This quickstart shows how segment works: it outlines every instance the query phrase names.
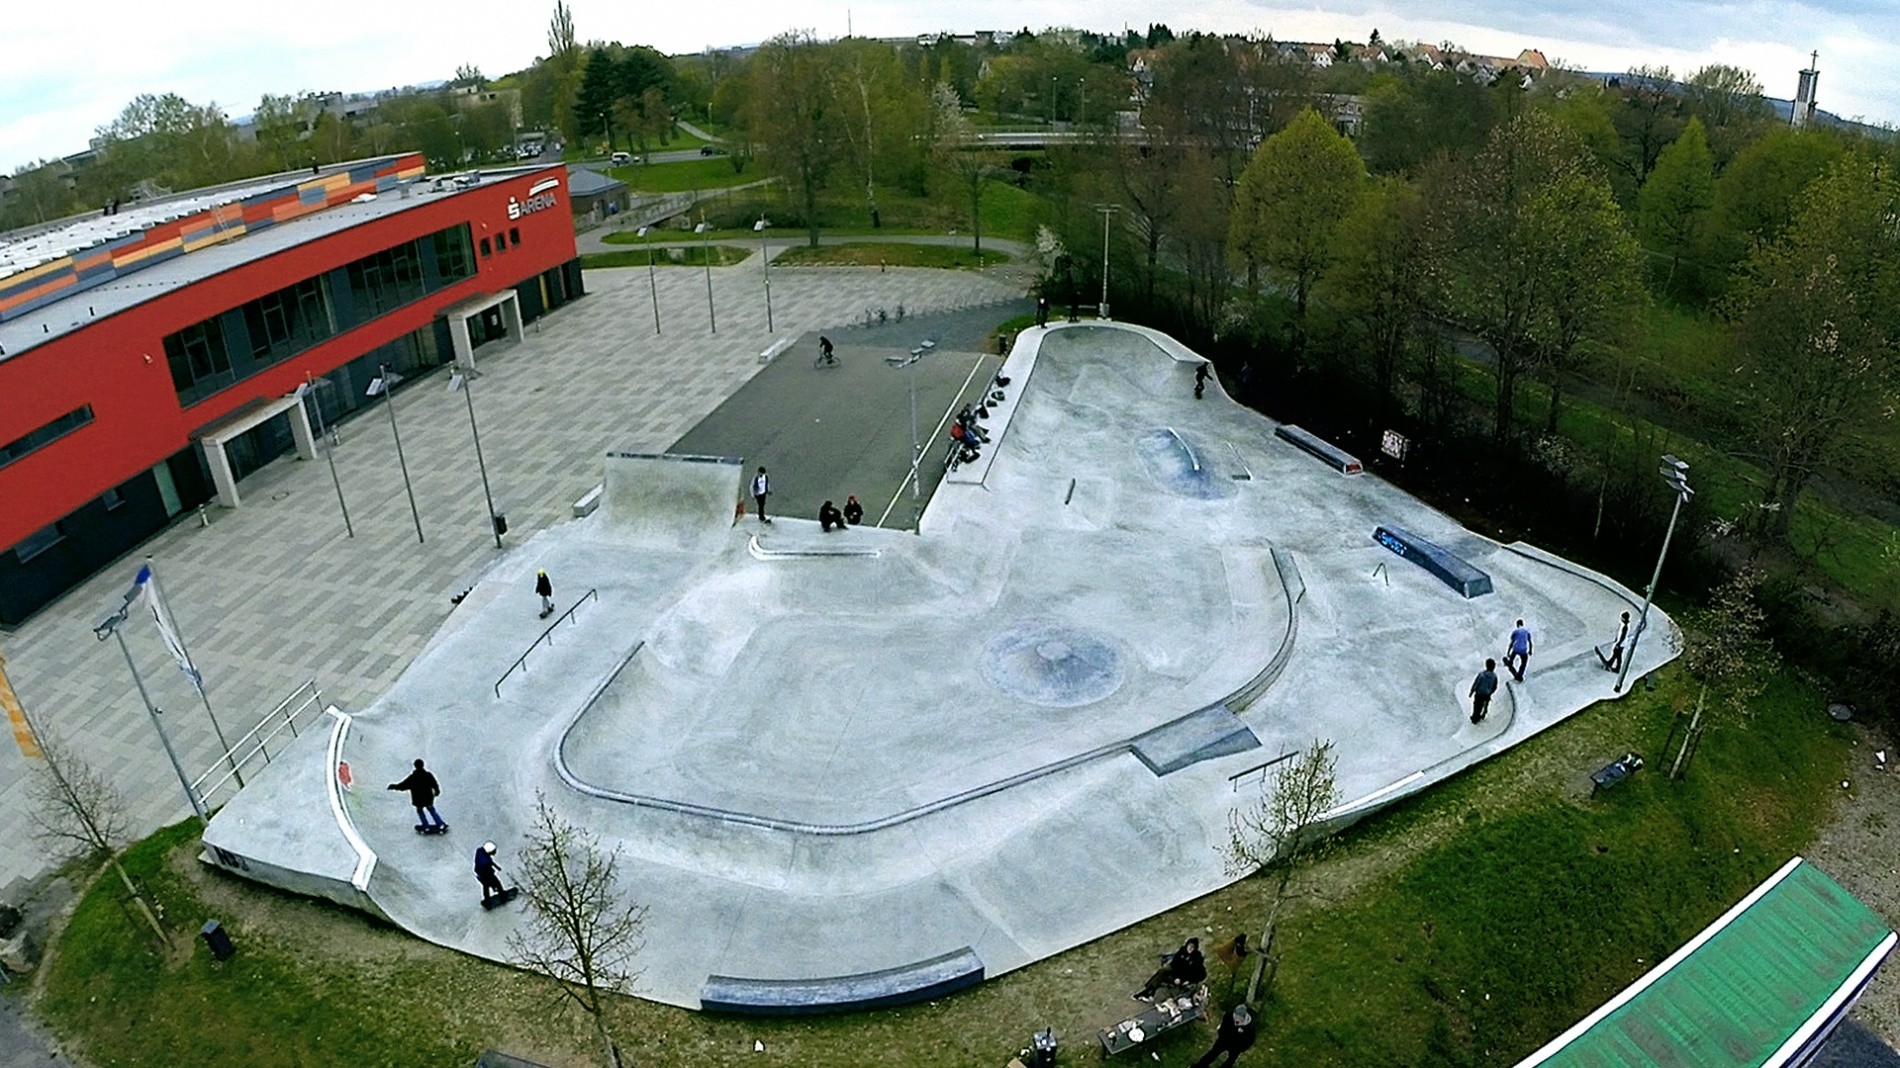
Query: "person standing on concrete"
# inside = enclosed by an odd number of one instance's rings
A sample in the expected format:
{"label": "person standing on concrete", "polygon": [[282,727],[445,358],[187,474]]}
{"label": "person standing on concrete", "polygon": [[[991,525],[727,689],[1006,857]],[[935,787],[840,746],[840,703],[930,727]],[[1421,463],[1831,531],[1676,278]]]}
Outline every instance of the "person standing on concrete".
{"label": "person standing on concrete", "polygon": [[1516,681],[1523,682],[1528,660],[1534,651],[1532,636],[1523,619],[1518,619],[1509,639],[1508,651],[1504,662]]}
{"label": "person standing on concrete", "polygon": [[1486,716],[1490,702],[1499,685],[1499,681],[1495,672],[1496,664],[1495,659],[1486,659],[1484,670],[1477,675],[1468,693],[1472,698],[1471,722],[1475,724],[1480,723]]}
{"label": "person standing on concrete", "polygon": [[1610,657],[1605,657],[1600,647],[1595,650],[1598,657],[1606,670],[1614,672],[1620,670],[1631,622],[1630,613],[1625,610],[1621,615],[1618,631],[1610,644],[1612,651]]}
{"label": "person standing on concrete", "polygon": [[1196,367],[1195,376],[1194,395],[1196,399],[1202,399],[1204,394],[1205,386],[1210,374],[1210,362],[1202,361]]}
{"label": "person standing on concrete", "polygon": [[406,790],[410,793],[412,804],[417,814],[417,830],[422,831],[429,828],[431,817],[436,828],[446,829],[446,823],[435,809],[434,802],[440,793],[439,784],[435,777],[425,769],[424,761],[419,758],[414,761],[413,770],[405,779],[387,786],[388,791]]}
{"label": "person standing on concrete", "polygon": [[1251,1048],[1257,1038],[1255,1020],[1248,1006],[1242,1003],[1229,1010],[1223,1015],[1214,1045],[1204,1056],[1195,1062],[1192,1068],[1211,1068],[1222,1053],[1226,1055],[1220,1068],[1231,1068],[1239,1056]]}
{"label": "person standing on concrete", "polygon": [[843,519],[850,525],[859,525],[863,522],[864,510],[855,495],[848,495],[847,502],[843,509]]}
{"label": "person standing on concrete", "polygon": [[506,896],[506,891],[499,879],[498,870],[494,858],[498,847],[492,842],[485,842],[477,850],[474,859],[474,872],[482,888],[484,905],[488,903],[492,898]]}
{"label": "person standing on concrete", "polygon": [[751,484],[751,491],[756,503],[758,517],[761,523],[771,523],[770,519],[766,513],[766,500],[771,492],[770,481],[765,467],[760,466]]}
{"label": "person standing on concrete", "polygon": [[538,570],[534,591],[540,597],[542,608],[539,617],[544,619],[553,613],[554,609],[551,581],[545,570]]}
{"label": "person standing on concrete", "polygon": [[1039,295],[1037,300],[1036,323],[1037,327],[1046,327],[1048,318],[1049,302],[1046,295]]}

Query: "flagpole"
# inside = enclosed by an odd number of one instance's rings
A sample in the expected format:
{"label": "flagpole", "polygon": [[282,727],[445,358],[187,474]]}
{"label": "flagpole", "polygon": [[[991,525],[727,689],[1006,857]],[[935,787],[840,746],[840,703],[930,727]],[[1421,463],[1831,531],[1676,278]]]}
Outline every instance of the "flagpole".
{"label": "flagpole", "polygon": [[162,587],[157,581],[153,557],[147,556],[144,565],[151,570],[155,604],[162,606],[162,611],[170,621],[171,636],[177,641],[192,674],[190,679],[199,695],[238,787],[242,789],[245,785],[237,763],[210,703],[204,685],[202,673],[198,670],[182,635],[182,631],[164,598]]}
{"label": "flagpole", "polygon": [[123,636],[122,625],[126,619],[125,609],[121,608],[105,617],[94,629],[96,637],[104,641],[108,632],[117,639],[140,696],[159,736],[161,743],[194,811],[201,820],[208,822],[209,816],[202,801],[190,783],[159,717],[161,713],[153,704]]}

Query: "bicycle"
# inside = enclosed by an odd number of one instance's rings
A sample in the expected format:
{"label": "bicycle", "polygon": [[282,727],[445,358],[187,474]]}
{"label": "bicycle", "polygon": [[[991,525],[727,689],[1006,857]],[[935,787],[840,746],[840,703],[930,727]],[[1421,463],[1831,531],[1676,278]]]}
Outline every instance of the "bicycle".
{"label": "bicycle", "polygon": [[821,344],[819,353],[813,364],[814,369],[820,369],[828,367],[838,367],[842,364],[835,356],[830,346]]}

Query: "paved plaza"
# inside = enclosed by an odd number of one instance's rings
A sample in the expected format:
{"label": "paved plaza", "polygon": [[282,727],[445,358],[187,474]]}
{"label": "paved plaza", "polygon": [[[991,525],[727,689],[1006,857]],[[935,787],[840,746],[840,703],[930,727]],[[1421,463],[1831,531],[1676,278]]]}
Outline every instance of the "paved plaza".
{"label": "paved plaza", "polygon": [[[1612,581],[1527,546],[1492,543],[1373,476],[1346,476],[1276,437],[1274,423],[1219,394],[1193,398],[1194,355],[1163,334],[1111,323],[1026,330],[1010,355],[984,458],[944,477],[915,531],[867,526],[829,535],[795,514],[768,526],[731,512],[752,464],[736,459],[659,456],[636,435],[553,498],[560,503],[604,476],[605,502],[592,517],[545,528],[496,561],[418,655],[391,664],[389,684],[267,768],[214,819],[206,839],[250,876],[360,904],[435,942],[502,960],[520,910],[482,911],[468,861],[481,840],[498,842],[504,871],[520,851],[537,795],[621,853],[626,893],[649,907],[639,995],[682,1006],[842,1005],[925,993],[1023,966],[1177,905],[1231,881],[1220,853],[1231,811],[1253,794],[1272,761],[1321,737],[1338,743],[1341,823],[1419,791],[1613,694],[1592,647],[1636,598]],[[1466,687],[1522,615],[1538,633],[1527,681],[1507,684],[1484,724],[1468,721]],[[1468,599],[1371,539],[1378,524],[1404,527],[1485,571],[1495,591]],[[447,837],[420,838],[404,800],[380,791],[418,756],[443,778]],[[501,676],[543,628],[528,583],[541,568],[558,577],[556,604],[575,613],[518,675]],[[1637,666],[1646,671],[1674,656],[1673,627],[1658,612]],[[333,788],[335,760],[348,760],[363,789]]]}
{"label": "paved plaza", "polygon": [[[398,421],[426,540],[418,545],[395,456],[389,421],[379,404],[343,426],[335,461],[356,537],[348,537],[325,463],[281,459],[243,482],[244,506],[180,522],[124,561],[76,588],[13,634],[0,635],[9,675],[29,712],[123,791],[139,834],[190,813],[115,643],[95,641],[91,627],[126,591],[144,554],[151,555],[182,634],[205,677],[211,707],[233,740],[307,679],[345,710],[365,708],[390,689],[452,611],[450,598],[500,557],[489,534],[465,402],[438,372],[396,393]],[[530,326],[522,345],[480,349],[475,405],[497,506],[509,516],[509,548],[570,517],[570,504],[601,481],[601,457],[608,449],[662,450],[701,422],[760,370],[759,353],[774,340],[861,321],[866,310],[902,304],[915,315],[1021,299],[1013,274],[968,272],[805,268],[773,272],[775,334],[769,333],[757,258],[711,272],[719,332],[708,330],[706,275],[697,269],[661,269],[656,273],[663,334],[656,338],[646,269],[588,271],[588,296]],[[211,766],[219,752],[205,711],[148,625],[126,628],[133,652],[186,766],[194,774]],[[26,760],[9,745],[0,756],[0,889],[53,866],[31,835]]]}

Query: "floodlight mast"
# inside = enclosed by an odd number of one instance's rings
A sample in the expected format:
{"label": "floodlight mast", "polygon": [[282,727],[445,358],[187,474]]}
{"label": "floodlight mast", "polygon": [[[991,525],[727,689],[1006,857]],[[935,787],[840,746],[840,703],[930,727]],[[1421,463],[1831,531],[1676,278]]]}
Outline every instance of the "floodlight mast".
{"label": "floodlight mast", "polygon": [[1622,693],[1641,637],[1646,629],[1647,617],[1682,506],[1693,497],[1694,493],[1687,480],[1688,464],[1671,454],[1662,456],[1659,474],[1674,492],[1676,498],[1663,543],[1645,595],[1637,625],[1624,652],[1614,692]]}

